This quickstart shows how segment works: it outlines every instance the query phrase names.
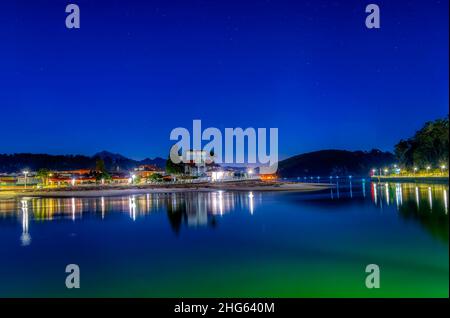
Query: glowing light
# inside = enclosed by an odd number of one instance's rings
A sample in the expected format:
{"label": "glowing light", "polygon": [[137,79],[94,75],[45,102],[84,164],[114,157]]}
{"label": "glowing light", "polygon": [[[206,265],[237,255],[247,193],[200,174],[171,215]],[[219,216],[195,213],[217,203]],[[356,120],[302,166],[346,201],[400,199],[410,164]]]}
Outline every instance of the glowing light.
{"label": "glowing light", "polygon": [[31,242],[31,237],[28,232],[29,220],[28,206],[28,202],[25,200],[21,200],[22,206],[22,234],[20,238],[22,247],[23,246],[28,246]]}
{"label": "glowing light", "polygon": [[374,203],[377,204],[377,186],[374,182],[373,185],[373,189],[374,199]]}
{"label": "glowing light", "polygon": [[396,196],[396,200],[397,210],[402,204],[402,191],[400,183],[396,183],[396,190],[395,194]]}
{"label": "glowing light", "polygon": [[445,212],[447,215],[448,211],[448,205],[447,192],[444,188],[443,192],[444,198],[444,202]]}
{"label": "glowing light", "polygon": [[223,201],[223,191],[219,190],[221,191],[218,191],[218,200],[216,204],[218,205],[220,215],[223,215],[224,202]]}
{"label": "glowing light", "polygon": [[428,187],[428,194],[430,209],[431,212],[432,210],[432,194],[431,187]]}
{"label": "glowing light", "polygon": [[362,184],[363,197],[366,197],[366,186],[364,178]]}
{"label": "glowing light", "polygon": [[23,173],[25,177],[25,189],[27,186],[27,176],[29,173],[30,172],[26,170],[24,171],[23,172]]}
{"label": "glowing light", "polygon": [[215,171],[217,172],[212,172],[211,178],[213,182],[222,180],[224,177],[224,172],[222,171]]}
{"label": "glowing light", "polygon": [[102,219],[104,218],[105,210],[105,204],[104,197],[101,197],[101,205]]}
{"label": "glowing light", "polygon": [[130,216],[133,220],[134,222],[136,219],[136,205],[135,196],[133,196],[129,198],[129,212]]}
{"label": "glowing light", "polygon": [[72,220],[75,220],[75,215],[76,209],[75,202],[75,198],[72,198],[71,202],[72,212]]}
{"label": "glowing light", "polygon": [[250,214],[254,215],[253,214],[254,208],[254,196],[252,192],[249,192],[249,196],[248,194],[249,200],[249,204]]}
{"label": "glowing light", "polygon": [[415,187],[415,194],[416,198],[417,208],[419,208],[419,191],[418,187]]}
{"label": "glowing light", "polygon": [[389,204],[390,199],[389,194],[389,190],[388,183],[385,184],[385,188],[386,202],[388,206]]}

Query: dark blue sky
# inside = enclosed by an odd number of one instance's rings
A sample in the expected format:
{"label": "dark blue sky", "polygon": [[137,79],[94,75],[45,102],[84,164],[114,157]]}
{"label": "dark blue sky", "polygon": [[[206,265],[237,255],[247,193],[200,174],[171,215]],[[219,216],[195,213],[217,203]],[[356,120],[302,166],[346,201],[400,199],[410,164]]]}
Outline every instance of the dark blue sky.
{"label": "dark blue sky", "polygon": [[[193,119],[202,119],[204,127],[279,127],[279,156],[284,157],[304,152],[328,148],[390,150],[400,138],[408,137],[426,121],[448,115],[448,1],[279,1],[174,1],[170,0],[152,1],[45,1],[3,1],[0,16],[0,153],[23,152],[89,154],[105,149],[135,158],[166,156],[171,145],[168,133],[177,126],[191,127]],[[365,27],[365,5],[376,2],[381,8],[381,30],[370,30]],[[79,4],[81,11],[81,30],[65,29],[65,6],[69,3]]]}

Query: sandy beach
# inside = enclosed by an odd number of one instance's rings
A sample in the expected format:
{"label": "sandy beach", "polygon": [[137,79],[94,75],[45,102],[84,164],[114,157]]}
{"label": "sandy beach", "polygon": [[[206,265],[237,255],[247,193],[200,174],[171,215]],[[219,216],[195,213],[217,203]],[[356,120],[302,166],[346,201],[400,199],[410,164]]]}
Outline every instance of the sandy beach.
{"label": "sandy beach", "polygon": [[82,186],[61,188],[41,189],[34,189],[15,191],[0,191],[0,199],[16,197],[79,197],[120,196],[134,194],[159,193],[184,192],[202,192],[222,190],[227,191],[276,191],[305,192],[318,191],[330,188],[334,185],[319,183],[302,183],[280,182],[241,181],[240,181],[238,182],[204,183],[182,184],[139,185],[131,186]]}

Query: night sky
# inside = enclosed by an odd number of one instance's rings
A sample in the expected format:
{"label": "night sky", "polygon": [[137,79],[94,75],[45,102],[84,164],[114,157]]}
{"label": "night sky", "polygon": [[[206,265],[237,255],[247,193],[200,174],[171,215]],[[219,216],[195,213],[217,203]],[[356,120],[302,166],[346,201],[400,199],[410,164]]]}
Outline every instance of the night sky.
{"label": "night sky", "polygon": [[[176,1],[170,0],[152,1],[79,1],[2,1],[0,15],[0,153],[26,152],[60,154],[93,154],[104,149],[138,159],[146,157],[166,156],[173,142],[169,140],[170,130],[180,126],[191,129],[193,119],[201,119],[204,127],[279,127],[279,149],[281,158],[305,152],[323,149],[369,150],[375,148],[391,151],[398,140],[410,136],[427,121],[446,116],[448,112],[448,53],[448,1],[317,1],[250,0],[230,1]],[[69,3],[79,4],[81,11],[81,28],[69,30],[65,26],[65,6]],[[381,10],[381,29],[366,29],[365,5],[377,3]]]}

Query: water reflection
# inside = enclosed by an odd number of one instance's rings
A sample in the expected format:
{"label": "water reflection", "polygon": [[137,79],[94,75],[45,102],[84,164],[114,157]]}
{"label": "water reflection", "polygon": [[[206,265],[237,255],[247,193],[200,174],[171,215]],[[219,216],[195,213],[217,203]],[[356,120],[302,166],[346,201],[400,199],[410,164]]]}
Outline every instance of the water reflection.
{"label": "water reflection", "polygon": [[97,216],[103,220],[108,220],[108,214],[113,212],[126,213],[133,222],[139,218],[154,213],[166,213],[171,227],[178,234],[183,224],[189,227],[209,226],[213,227],[217,226],[219,217],[232,211],[237,208],[248,211],[249,215],[255,213],[257,202],[256,198],[261,199],[261,194],[255,194],[251,192],[232,192],[216,191],[218,192],[158,193],[139,195],[132,195],[127,197],[93,198],[33,198],[0,200],[0,218],[14,218],[22,221],[22,232],[20,239],[22,245],[27,247],[31,242],[31,237],[29,233],[29,227],[30,219],[35,222],[50,221],[56,221],[68,219],[75,222],[84,216],[91,217]]}
{"label": "water reflection", "polygon": [[[154,213],[164,213],[174,233],[179,233],[183,226],[190,227],[216,227],[220,221],[220,217],[230,212],[239,210],[252,215],[257,212],[258,208],[262,201],[263,194],[259,192],[237,192],[218,191],[214,192],[157,193],[121,197],[75,198],[31,198],[0,200],[0,222],[4,219],[15,219],[21,225],[20,242],[23,247],[31,244],[31,235],[33,231],[33,222],[68,220],[77,222],[83,218],[96,218],[107,221],[113,212],[122,214],[132,222],[137,222],[141,218]],[[331,199],[336,204],[345,204],[347,200],[362,202],[369,208],[375,208],[396,211],[401,218],[419,223],[437,239],[448,242],[448,184],[381,183],[352,179],[339,181],[336,177],[335,187],[323,192],[313,204],[325,203]],[[298,198],[306,197],[301,194],[293,194]],[[366,188],[369,192],[366,199]]]}
{"label": "water reflection", "polygon": [[417,221],[435,237],[443,241],[448,242],[449,236],[448,203],[448,185],[442,184],[426,184],[404,183],[372,183],[371,197],[374,204],[381,209],[383,208],[383,203],[387,205],[395,203],[396,208],[404,219]]}
{"label": "water reflection", "polygon": [[26,200],[22,200],[21,202],[22,208],[21,206],[22,212],[22,232],[20,240],[21,240],[22,246],[28,246],[31,242],[31,237],[28,232],[29,220],[28,203]]}

